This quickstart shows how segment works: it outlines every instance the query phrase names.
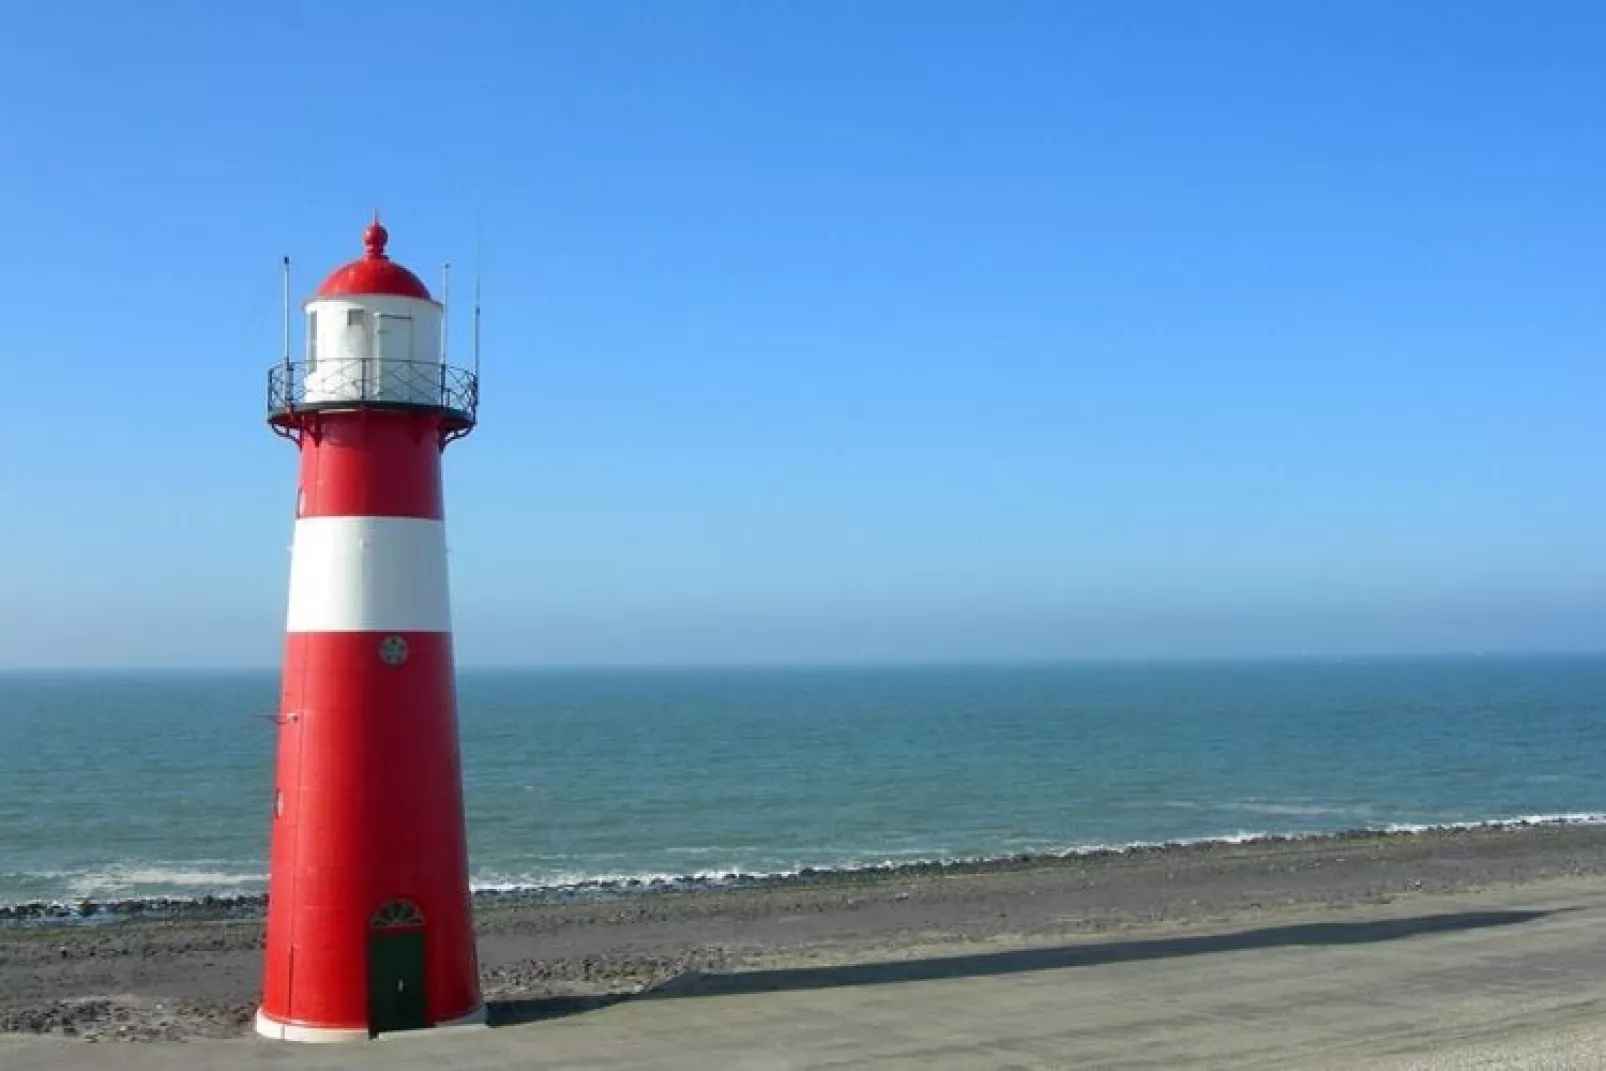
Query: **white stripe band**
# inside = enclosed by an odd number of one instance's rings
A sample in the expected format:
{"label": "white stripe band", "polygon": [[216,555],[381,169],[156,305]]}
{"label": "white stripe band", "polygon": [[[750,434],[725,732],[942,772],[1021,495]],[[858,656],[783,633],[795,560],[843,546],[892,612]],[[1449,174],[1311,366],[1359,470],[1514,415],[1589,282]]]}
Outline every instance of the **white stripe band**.
{"label": "white stripe band", "polygon": [[[255,1027],[258,1034],[269,1039],[313,1043],[326,1042],[369,1041],[370,1035],[366,1028],[332,1028],[283,1023],[273,1019],[259,1007],[255,1017]],[[487,1009],[483,1004],[473,1011],[449,1021],[433,1024],[434,1031],[480,1027],[487,1024]],[[408,1033],[415,1037],[429,1036],[427,1030],[416,1030],[404,1033],[389,1033],[377,1035],[382,1040],[406,1037]]]}
{"label": "white stripe band", "polygon": [[292,555],[287,632],[413,631],[450,632],[444,524],[441,520],[392,517],[313,517],[296,521]]}
{"label": "white stripe band", "polygon": [[316,1027],[280,1022],[271,1018],[259,1008],[255,1018],[255,1029],[259,1035],[274,1040],[320,1043],[356,1042],[370,1040],[368,1028],[334,1028]]}

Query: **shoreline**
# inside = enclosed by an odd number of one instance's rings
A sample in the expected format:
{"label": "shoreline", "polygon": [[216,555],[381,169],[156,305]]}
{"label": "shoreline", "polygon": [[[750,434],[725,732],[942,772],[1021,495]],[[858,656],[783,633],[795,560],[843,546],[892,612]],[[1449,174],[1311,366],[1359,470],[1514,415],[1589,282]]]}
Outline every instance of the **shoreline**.
{"label": "shoreline", "polygon": [[[1434,837],[1471,833],[1606,827],[1606,812],[1574,812],[1427,824],[1397,824],[1326,831],[1256,831],[1116,844],[1075,845],[1050,851],[834,865],[808,865],[777,872],[710,871],[684,875],[651,874],[600,877],[552,884],[485,884],[472,890],[476,909],[497,904],[553,904],[623,899],[677,892],[706,892],[865,882],[945,874],[986,874],[1060,865],[1068,861],[1212,851],[1245,845],[1338,844],[1393,838]],[[250,921],[266,918],[267,893],[244,893],[0,902],[0,935],[13,928],[57,925],[93,926],[142,921],[196,922],[229,920]]]}
{"label": "shoreline", "polygon": [[[1521,898],[1566,885],[1606,901],[1606,826],[1576,824],[1253,840],[847,874],[734,888],[667,890],[601,899],[546,901],[508,898],[475,902],[482,989],[496,1016],[521,1016],[533,1008],[605,1004],[717,977],[808,966],[938,958],[970,947],[1063,945],[1141,934],[1350,918],[1503,889]],[[0,1033],[48,1034],[101,1041],[168,1041],[248,1037],[260,986],[262,926],[260,919],[212,916],[200,918],[121,918],[98,925],[57,921],[0,928]]]}

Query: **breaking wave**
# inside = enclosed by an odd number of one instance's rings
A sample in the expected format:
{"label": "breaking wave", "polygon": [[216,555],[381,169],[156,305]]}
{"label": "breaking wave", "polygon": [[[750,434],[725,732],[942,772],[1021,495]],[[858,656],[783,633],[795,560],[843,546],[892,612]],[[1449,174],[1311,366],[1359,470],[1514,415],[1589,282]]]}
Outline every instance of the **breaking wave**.
{"label": "breaking wave", "polygon": [[[476,901],[487,902],[511,900],[549,902],[617,898],[659,892],[731,889],[826,881],[870,880],[879,877],[1031,867],[1056,860],[1210,848],[1261,843],[1309,842],[1476,831],[1606,826],[1606,811],[1526,815],[1483,820],[1431,823],[1392,823],[1333,832],[1283,832],[1244,830],[1207,836],[1112,844],[1088,843],[1044,851],[919,859],[886,857],[823,865],[800,865],[768,871],[714,868],[679,874],[663,872],[528,875],[485,874],[470,882]],[[256,918],[266,906],[266,874],[194,868],[125,864],[92,873],[33,875],[67,881],[74,894],[67,899],[0,902],[0,924],[67,921],[104,922],[140,918]],[[118,890],[171,887],[173,893],[117,896]]]}

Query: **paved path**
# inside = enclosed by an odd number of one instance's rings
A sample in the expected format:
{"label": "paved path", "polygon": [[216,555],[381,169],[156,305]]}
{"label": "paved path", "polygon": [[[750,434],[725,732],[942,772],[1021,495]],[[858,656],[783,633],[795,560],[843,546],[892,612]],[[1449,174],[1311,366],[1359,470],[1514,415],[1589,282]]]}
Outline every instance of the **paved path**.
{"label": "paved path", "polygon": [[298,1046],[249,1040],[163,1045],[92,1044],[61,1038],[0,1038],[0,1068],[196,1071],[205,1068],[389,1069],[618,1068],[1135,1068],[1606,1068],[1606,885],[1563,880],[1500,894],[1418,899],[1377,907],[1279,918],[1266,924],[1142,932],[1033,950],[970,949],[902,963],[820,967],[687,979],[665,994],[582,1011],[552,1001],[517,1010],[538,1021],[451,1034],[409,1035],[353,1046]]}

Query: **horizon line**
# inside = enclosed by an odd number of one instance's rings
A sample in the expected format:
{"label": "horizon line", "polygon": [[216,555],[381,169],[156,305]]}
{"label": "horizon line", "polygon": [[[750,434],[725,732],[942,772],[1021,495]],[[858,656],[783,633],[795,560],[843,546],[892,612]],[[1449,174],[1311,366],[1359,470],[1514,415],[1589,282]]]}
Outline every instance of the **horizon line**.
{"label": "horizon line", "polygon": [[[1387,653],[1378,651],[1240,654],[1071,656],[1047,658],[929,658],[854,660],[843,659],[544,662],[467,662],[456,665],[457,672],[494,671],[574,672],[581,671],[705,671],[728,670],[844,669],[1041,668],[1082,666],[1262,663],[1369,662],[1606,658],[1606,648],[1590,649],[1523,649],[1453,650]],[[190,666],[172,664],[32,665],[0,666],[0,674],[215,673],[269,673],[282,671],[281,663],[240,663]]]}

